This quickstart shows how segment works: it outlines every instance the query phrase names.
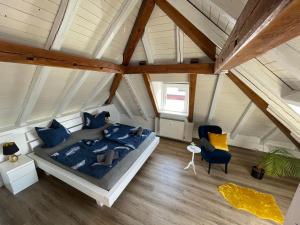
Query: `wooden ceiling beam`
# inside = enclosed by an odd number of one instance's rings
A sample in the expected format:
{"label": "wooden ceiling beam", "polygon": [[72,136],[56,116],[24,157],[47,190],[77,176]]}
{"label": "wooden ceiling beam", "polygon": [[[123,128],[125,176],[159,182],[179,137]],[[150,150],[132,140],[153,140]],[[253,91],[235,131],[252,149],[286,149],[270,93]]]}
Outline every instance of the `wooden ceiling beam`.
{"label": "wooden ceiling beam", "polygon": [[169,3],[165,0],[155,0],[156,3],[162,11],[164,11],[185,34],[199,47],[202,51],[206,53],[209,58],[213,61],[215,61],[216,49],[216,45],[204,34],[186,18],[175,8]]}
{"label": "wooden ceiling beam", "polygon": [[123,65],[128,65],[130,61],[136,47],[140,39],[141,39],[145,29],[145,27],[151,15],[154,8],[155,4],[154,0],[143,0],[142,4],[140,8],[133,27],[123,54]]}
{"label": "wooden ceiling beam", "polygon": [[202,63],[200,64],[171,64],[149,65],[129,66],[125,67],[125,73],[128,74],[143,74],[147,73],[152,74],[159,74],[166,73],[164,74],[171,73],[187,73],[208,74],[213,74],[214,64],[210,63]]}
{"label": "wooden ceiling beam", "polygon": [[243,10],[237,21],[233,30],[222,49],[216,61],[215,68],[215,72],[218,73],[222,70],[229,70],[257,56],[262,54],[275,47],[299,35],[300,35],[300,0],[249,0]]}
{"label": "wooden ceiling beam", "polygon": [[151,79],[149,74],[143,74],[143,77],[146,88],[152,104],[154,111],[156,117],[159,117],[160,115],[158,109],[158,105],[155,97],[154,94],[153,85],[152,87]]}
{"label": "wooden ceiling beam", "polygon": [[188,120],[189,122],[193,122],[194,108],[195,100],[196,88],[197,78],[197,74],[193,73],[189,74],[189,103]]}
{"label": "wooden ceiling beam", "polygon": [[[80,0],[69,1],[67,0],[62,0],[50,31],[46,42],[44,48],[46,50],[60,50],[66,35],[73,21],[80,4]],[[53,69],[49,67],[37,66],[35,70],[32,78],[30,84],[24,100],[17,120],[15,124],[17,126],[25,125],[28,119],[32,113],[43,89],[46,84],[48,77],[52,70]]]}
{"label": "wooden ceiling beam", "polygon": [[234,74],[231,72],[229,72],[228,76],[251,100],[270,120],[274,123],[289,140],[300,149],[300,144],[291,134],[290,130],[287,128],[276,118],[267,110],[269,104],[265,101],[250,88],[244,83]]}
{"label": "wooden ceiling beam", "polygon": [[[152,13],[155,4],[154,0],[143,0],[142,4],[141,5],[132,30],[123,53],[123,60],[122,65],[127,66],[129,63],[136,47],[143,34],[145,30],[146,25]],[[116,74],[111,87],[110,91],[110,95],[106,102],[108,104],[110,104],[112,100],[115,95],[119,85],[120,84],[124,74]]]}
{"label": "wooden ceiling beam", "polygon": [[134,10],[136,5],[139,1],[140,0],[125,0],[120,7],[114,18],[111,22],[109,27],[101,39],[98,43],[96,48],[94,52],[94,57],[98,59],[102,58],[105,52],[111,44],[114,39],[123,25],[129,17],[130,15]]}
{"label": "wooden ceiling beam", "polygon": [[[106,31],[102,38],[98,43],[96,48],[93,54],[93,58],[97,59],[101,59],[107,49],[110,45],[114,38],[125,22],[134,9],[136,4],[137,4],[138,0],[127,0],[122,3],[120,8],[116,14],[109,27]],[[55,115],[63,112],[66,107],[70,104],[77,92],[84,83],[84,82],[88,77],[91,71],[82,71],[79,75],[75,81],[75,83],[71,86],[69,91],[63,97],[59,107],[55,111]],[[99,93],[99,91],[103,86],[102,81],[97,88],[93,93]],[[85,101],[84,105],[81,107],[89,107],[85,104],[91,103],[89,101]],[[108,76],[109,80],[111,79],[111,76]],[[91,95],[94,96],[94,94]]]}
{"label": "wooden ceiling beam", "polygon": [[114,96],[115,96],[115,95],[120,83],[121,83],[122,79],[124,74],[120,73],[116,74],[115,74],[110,90],[110,95],[106,102],[106,104],[111,104],[112,101]]}
{"label": "wooden ceiling beam", "polygon": [[119,73],[123,72],[123,66],[117,65],[113,63],[107,62],[100,60],[92,59],[74,55],[69,54],[57,51],[47,50],[39,48],[18,44],[12,43],[5,41],[0,40],[0,61],[3,62],[18,63],[35,65],[55,67],[61,67],[73,69],[89,70],[96,71],[112,72]]}

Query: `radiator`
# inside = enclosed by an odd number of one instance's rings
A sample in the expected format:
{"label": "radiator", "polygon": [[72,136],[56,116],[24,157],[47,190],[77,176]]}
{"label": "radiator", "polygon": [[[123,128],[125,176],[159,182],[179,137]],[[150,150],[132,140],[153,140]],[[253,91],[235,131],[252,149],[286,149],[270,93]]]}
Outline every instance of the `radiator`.
{"label": "radiator", "polygon": [[157,132],[160,136],[175,139],[189,142],[192,141],[193,125],[193,123],[190,123],[186,121],[163,118],[159,118],[157,122],[156,132],[157,130]]}

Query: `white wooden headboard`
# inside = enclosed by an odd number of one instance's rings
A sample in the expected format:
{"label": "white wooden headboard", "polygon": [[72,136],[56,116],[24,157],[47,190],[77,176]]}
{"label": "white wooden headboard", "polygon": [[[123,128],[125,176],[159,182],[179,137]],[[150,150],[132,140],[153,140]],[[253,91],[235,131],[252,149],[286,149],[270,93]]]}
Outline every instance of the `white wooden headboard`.
{"label": "white wooden headboard", "polygon": [[[16,142],[20,150],[18,153],[21,154],[26,154],[32,151],[32,149],[40,144],[41,142],[36,133],[34,127],[40,126],[41,127],[48,126],[51,121],[43,121],[43,122],[32,124],[28,126],[23,127],[0,133],[0,162],[6,160],[2,153],[3,151],[2,147],[3,143],[8,142]],[[79,131],[82,127],[83,120],[82,119],[82,113],[77,113],[57,118],[55,119],[61,123],[72,132]],[[114,123],[120,122],[120,116],[115,106],[111,104],[112,105],[107,105],[92,109],[86,111],[90,113],[98,113],[104,111],[110,111],[110,121]]]}

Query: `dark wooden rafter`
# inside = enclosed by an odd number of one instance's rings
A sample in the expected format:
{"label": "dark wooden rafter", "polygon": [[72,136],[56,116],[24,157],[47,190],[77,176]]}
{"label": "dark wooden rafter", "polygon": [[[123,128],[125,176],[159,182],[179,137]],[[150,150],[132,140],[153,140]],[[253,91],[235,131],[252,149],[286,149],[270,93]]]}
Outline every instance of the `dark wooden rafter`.
{"label": "dark wooden rafter", "polygon": [[129,63],[136,47],[144,32],[145,28],[146,25],[151,15],[154,8],[155,4],[154,0],[143,0],[142,4],[141,5],[137,16],[135,22],[128,40],[123,54],[123,65],[127,66]]}
{"label": "dark wooden rafter", "polygon": [[236,24],[231,34],[227,40],[223,48],[216,61],[215,68],[215,73],[218,73],[222,70],[228,70],[245,62],[299,35],[300,35],[300,0],[248,0],[248,1],[236,23]]}
{"label": "dark wooden rafter", "polygon": [[154,91],[152,86],[151,79],[149,74],[143,74],[143,77],[146,88],[152,104],[156,117],[159,117],[160,115],[158,111],[158,105],[156,99],[154,95]]}
{"label": "dark wooden rafter", "polygon": [[214,66],[214,64],[210,63],[202,63],[198,64],[168,64],[162,65],[164,64],[158,65],[149,65],[129,66],[125,67],[125,73],[128,74],[141,74],[148,73],[152,74],[171,73],[188,73],[209,74],[213,74]]}
{"label": "dark wooden rafter", "polygon": [[158,5],[160,9],[166,13],[170,19],[172,19],[175,24],[196,44],[202,51],[206,53],[209,58],[213,61],[215,61],[216,49],[216,45],[204,34],[186,18],[179,12],[169,3],[165,0],[155,0],[156,4]]}
{"label": "dark wooden rafter", "polygon": [[107,62],[100,60],[92,59],[78,56],[56,51],[51,51],[39,48],[18,44],[12,43],[5,41],[0,40],[0,61],[4,62],[17,63],[36,65],[45,66],[57,67],[61,67],[73,69],[90,70],[97,71],[112,72],[119,73],[123,72],[123,66],[117,65],[113,63]]}
{"label": "dark wooden rafter", "polygon": [[194,109],[195,99],[196,87],[197,79],[197,75],[198,74],[193,73],[189,74],[189,103],[188,120],[189,122],[193,122]]}
{"label": "dark wooden rafter", "polygon": [[[125,48],[124,52],[123,53],[123,60],[122,65],[126,67],[129,63],[136,47],[144,32],[145,28],[146,25],[152,13],[155,4],[154,0],[143,0],[142,4],[141,5],[133,27]],[[111,87],[110,91],[110,95],[106,103],[110,104],[122,80],[123,76],[124,75],[118,74],[116,74]]]}
{"label": "dark wooden rafter", "polygon": [[285,134],[287,138],[300,149],[300,144],[291,134],[290,130],[287,128],[276,118],[267,110],[269,104],[258,95],[250,88],[243,82],[234,74],[231,72],[229,72],[228,76],[251,100],[273,123]]}
{"label": "dark wooden rafter", "polygon": [[106,104],[110,104],[111,103],[113,98],[115,95],[121,81],[123,77],[123,74],[122,73],[118,73],[117,75],[116,73],[112,83],[110,90],[110,95],[106,102]]}

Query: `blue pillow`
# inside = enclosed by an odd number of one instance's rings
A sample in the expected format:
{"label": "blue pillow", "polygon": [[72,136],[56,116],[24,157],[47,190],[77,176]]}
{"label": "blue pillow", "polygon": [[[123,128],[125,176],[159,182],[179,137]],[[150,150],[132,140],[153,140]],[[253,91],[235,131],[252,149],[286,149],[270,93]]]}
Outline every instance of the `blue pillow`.
{"label": "blue pillow", "polygon": [[83,129],[94,129],[103,127],[105,124],[105,117],[107,113],[107,112],[104,111],[95,116],[89,113],[85,112],[83,114]]}
{"label": "blue pillow", "polygon": [[40,138],[44,143],[43,147],[45,148],[49,148],[54,147],[59,144],[66,140],[67,140],[70,135],[70,131],[67,129],[65,127],[55,120],[53,120],[52,123],[49,128],[45,127],[44,128],[40,127],[35,127],[35,129],[37,133]]}
{"label": "blue pillow", "polygon": [[56,128],[64,127],[64,126],[54,119],[51,124],[50,127],[51,128],[58,129]]}
{"label": "blue pillow", "polygon": [[68,139],[71,134],[71,132],[60,123],[54,119],[51,124],[50,127],[51,128],[55,129],[62,128],[61,130],[65,130],[65,132],[63,132],[64,134],[65,139]]}

